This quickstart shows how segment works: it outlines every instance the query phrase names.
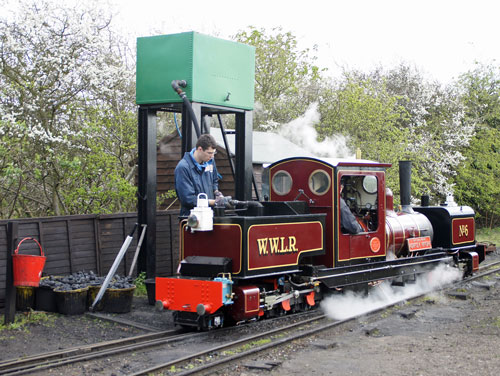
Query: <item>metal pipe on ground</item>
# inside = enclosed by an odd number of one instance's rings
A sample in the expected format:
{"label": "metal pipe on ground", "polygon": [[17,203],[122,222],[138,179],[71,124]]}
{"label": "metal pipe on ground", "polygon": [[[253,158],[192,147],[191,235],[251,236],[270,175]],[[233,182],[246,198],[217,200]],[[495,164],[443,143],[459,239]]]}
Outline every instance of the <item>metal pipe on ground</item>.
{"label": "metal pipe on ground", "polygon": [[138,226],[138,223],[135,223],[134,227],[130,234],[126,238],[115,260],[106,277],[104,282],[99,291],[91,307],[91,311],[94,311],[95,307],[100,300],[104,294],[107,288],[119,265],[129,246],[132,241],[134,232]]}

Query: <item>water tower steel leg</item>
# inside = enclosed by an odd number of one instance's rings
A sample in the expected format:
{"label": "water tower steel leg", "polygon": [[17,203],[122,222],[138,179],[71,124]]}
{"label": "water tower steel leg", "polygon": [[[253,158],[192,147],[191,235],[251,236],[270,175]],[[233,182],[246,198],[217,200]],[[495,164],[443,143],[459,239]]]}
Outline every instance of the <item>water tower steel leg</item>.
{"label": "water tower steel leg", "polygon": [[236,164],[235,195],[237,200],[246,201],[252,200],[252,185],[253,169],[252,162],[253,158],[252,153],[252,111],[245,111],[242,113],[236,113]]}
{"label": "water tower steel leg", "polygon": [[14,252],[18,238],[18,222],[7,222],[7,243],[6,266],[6,280],[5,297],[4,320],[4,324],[11,323],[15,322],[16,300],[16,288],[13,284],[14,276],[13,278],[12,255]]}
{"label": "water tower steel leg", "polygon": [[138,265],[138,272],[146,271],[146,278],[154,278],[156,275],[156,204],[157,182],[157,157],[156,153],[157,149],[156,138],[157,131],[156,116],[156,110],[141,105],[139,109],[138,128],[138,163],[139,167],[138,176],[138,223],[147,225],[145,240],[142,244],[139,256]]}

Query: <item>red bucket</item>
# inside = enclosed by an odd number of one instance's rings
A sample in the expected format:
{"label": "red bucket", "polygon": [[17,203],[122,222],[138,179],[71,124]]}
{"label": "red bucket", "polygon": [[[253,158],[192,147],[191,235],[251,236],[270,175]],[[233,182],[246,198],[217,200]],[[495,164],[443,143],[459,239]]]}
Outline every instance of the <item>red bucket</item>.
{"label": "red bucket", "polygon": [[[28,237],[21,240],[15,250],[15,252],[12,256],[13,268],[14,286],[29,286],[38,287],[46,259],[40,244],[36,239]],[[32,240],[36,242],[40,250],[41,256],[35,255],[19,255],[18,253],[20,245],[26,240]]]}

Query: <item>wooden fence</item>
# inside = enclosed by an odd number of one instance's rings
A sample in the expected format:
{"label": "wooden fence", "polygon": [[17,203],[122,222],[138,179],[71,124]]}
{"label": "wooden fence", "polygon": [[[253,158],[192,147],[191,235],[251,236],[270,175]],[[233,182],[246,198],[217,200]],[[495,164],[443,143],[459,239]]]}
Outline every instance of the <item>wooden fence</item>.
{"label": "wooden fence", "polygon": [[[18,242],[26,237],[32,237],[40,241],[47,259],[43,275],[66,275],[79,271],[93,271],[100,275],[105,275],[111,267],[126,237],[130,232],[137,221],[137,213],[124,213],[108,215],[83,215],[56,217],[21,219],[9,221],[4,220],[0,221],[0,307],[5,307],[5,301],[7,250],[7,222],[17,222],[18,232]],[[178,228],[178,210],[157,212],[156,241],[156,276],[172,276],[177,269],[179,253]],[[129,271],[142,227],[135,232],[133,240],[124,259],[118,267],[117,274],[126,275]],[[33,241],[26,241],[21,245],[20,254],[39,254],[38,246]]]}

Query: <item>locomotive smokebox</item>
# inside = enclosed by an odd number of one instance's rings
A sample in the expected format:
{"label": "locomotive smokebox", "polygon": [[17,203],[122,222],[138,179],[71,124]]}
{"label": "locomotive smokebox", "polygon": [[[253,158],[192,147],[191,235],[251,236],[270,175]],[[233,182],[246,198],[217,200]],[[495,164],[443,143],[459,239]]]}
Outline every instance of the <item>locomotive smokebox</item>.
{"label": "locomotive smokebox", "polygon": [[411,161],[399,161],[399,166],[400,188],[400,197],[401,201],[402,211],[408,213],[413,213],[413,210],[411,206]]}

